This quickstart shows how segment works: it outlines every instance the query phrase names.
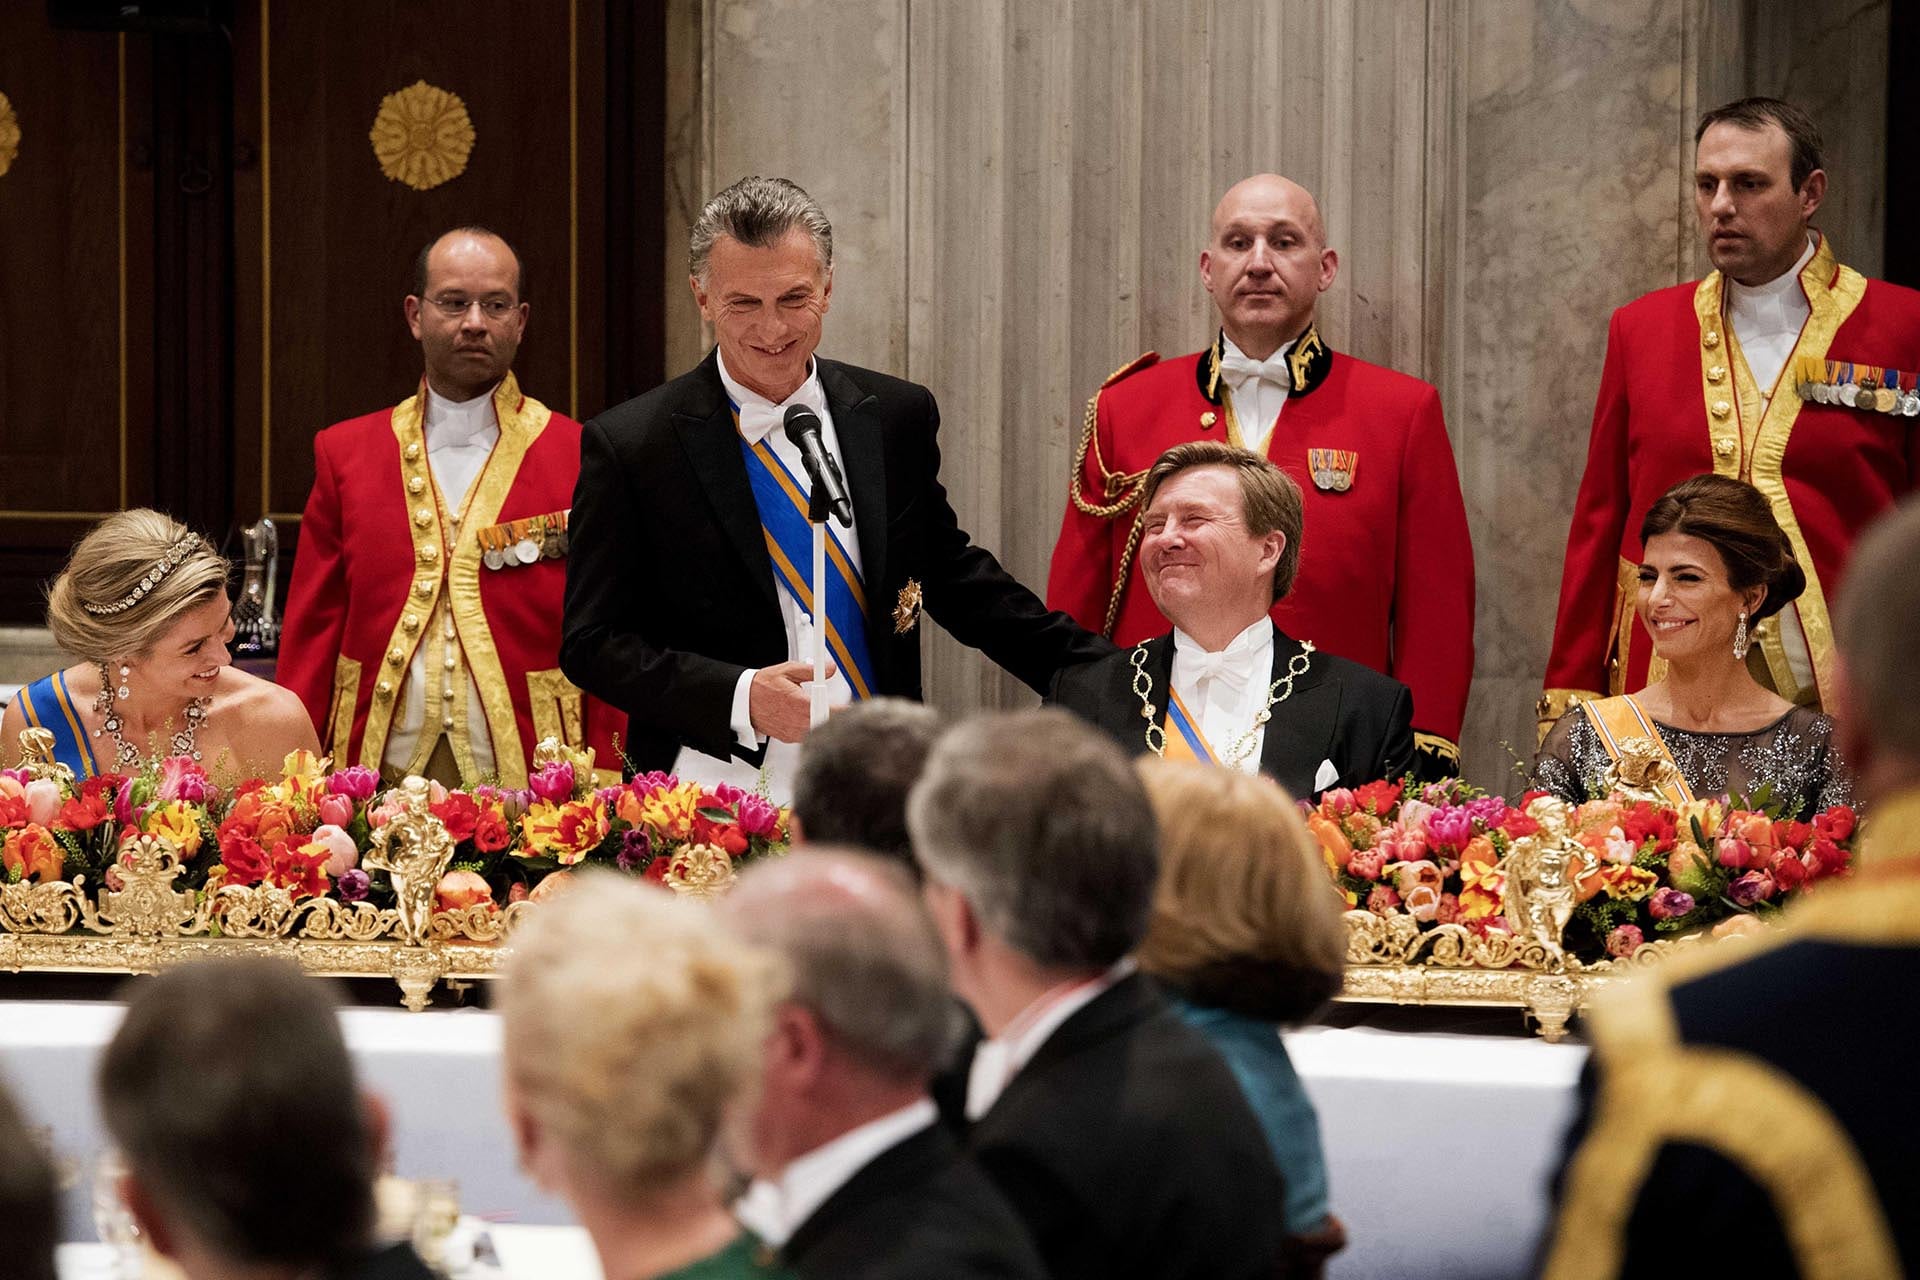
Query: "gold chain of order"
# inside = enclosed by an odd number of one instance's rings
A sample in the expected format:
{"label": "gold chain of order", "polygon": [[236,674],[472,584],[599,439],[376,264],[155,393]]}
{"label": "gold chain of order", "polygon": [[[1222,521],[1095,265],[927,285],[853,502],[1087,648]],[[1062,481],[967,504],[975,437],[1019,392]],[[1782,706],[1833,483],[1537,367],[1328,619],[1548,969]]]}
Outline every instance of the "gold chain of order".
{"label": "gold chain of order", "polygon": [[[1221,762],[1226,768],[1237,768],[1252,751],[1255,736],[1270,720],[1273,707],[1291,697],[1295,680],[1308,671],[1315,647],[1311,641],[1303,641],[1301,652],[1290,658],[1287,671],[1269,686],[1264,707],[1254,716],[1253,725],[1238,738]],[[1131,688],[1141,702],[1140,714],[1147,723],[1145,738],[1148,747],[1156,756],[1164,756],[1165,737],[1164,728],[1158,721],[1156,706],[1152,703],[1152,681],[1145,668],[1147,649],[1144,641],[1131,652],[1130,661],[1134,674]]]}

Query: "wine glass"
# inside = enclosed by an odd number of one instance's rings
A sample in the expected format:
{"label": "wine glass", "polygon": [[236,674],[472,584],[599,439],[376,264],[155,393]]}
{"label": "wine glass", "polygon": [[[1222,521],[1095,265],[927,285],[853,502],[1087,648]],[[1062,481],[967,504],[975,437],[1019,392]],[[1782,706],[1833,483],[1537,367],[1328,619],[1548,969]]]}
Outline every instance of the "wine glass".
{"label": "wine glass", "polygon": [[141,1232],[122,1196],[122,1185],[127,1174],[125,1162],[118,1149],[107,1147],[95,1154],[91,1178],[91,1204],[93,1221],[99,1240],[112,1250],[112,1275],[123,1280],[132,1280],[140,1274]]}

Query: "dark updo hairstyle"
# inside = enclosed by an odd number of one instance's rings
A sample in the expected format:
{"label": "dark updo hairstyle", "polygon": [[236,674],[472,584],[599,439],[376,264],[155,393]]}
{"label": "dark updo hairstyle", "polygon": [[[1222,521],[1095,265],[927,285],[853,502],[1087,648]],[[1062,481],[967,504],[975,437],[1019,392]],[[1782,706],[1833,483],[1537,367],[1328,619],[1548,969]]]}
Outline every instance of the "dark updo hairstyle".
{"label": "dark updo hairstyle", "polygon": [[1678,534],[1700,538],[1714,547],[1726,566],[1731,586],[1739,592],[1764,584],[1767,594],[1750,616],[1755,622],[1770,616],[1801,595],[1806,585],[1806,576],[1766,497],[1751,484],[1724,476],[1701,474],[1676,484],[1652,504],[1639,529],[1643,548],[1655,535]]}

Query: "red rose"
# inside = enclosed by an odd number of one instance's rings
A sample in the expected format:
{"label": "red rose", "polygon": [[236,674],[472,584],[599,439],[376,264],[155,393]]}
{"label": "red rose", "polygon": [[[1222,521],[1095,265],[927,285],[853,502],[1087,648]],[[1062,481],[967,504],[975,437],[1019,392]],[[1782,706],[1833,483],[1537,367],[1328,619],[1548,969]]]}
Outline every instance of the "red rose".
{"label": "red rose", "polygon": [[1808,851],[1809,856],[1813,859],[1817,875],[1822,876],[1843,873],[1849,865],[1850,855],[1833,840],[1823,835],[1816,835]]}
{"label": "red rose", "polygon": [[1353,793],[1356,806],[1361,809],[1368,810],[1378,816],[1385,816],[1399,799],[1402,791],[1402,783],[1382,780],[1365,784],[1354,789]]}
{"label": "red rose", "polygon": [[666,876],[671,864],[671,858],[666,856],[656,856],[650,860],[643,874],[643,878],[656,884],[664,885],[666,881]]}
{"label": "red rose", "polygon": [[1775,858],[1769,871],[1777,887],[1782,891],[1789,891],[1798,888],[1811,878],[1808,867],[1796,853],[1783,849]]}
{"label": "red rose", "polygon": [[60,828],[77,832],[90,830],[102,824],[109,818],[111,811],[107,798],[97,788],[90,794],[84,793],[65,802],[56,816],[56,823]]}
{"label": "red rose", "polygon": [[1500,826],[1500,830],[1511,840],[1521,839],[1539,833],[1540,823],[1524,812],[1523,808],[1511,808]]}
{"label": "red rose", "polygon": [[9,829],[25,825],[28,819],[28,809],[24,794],[12,794],[0,790],[0,829]]}
{"label": "red rose", "polygon": [[746,852],[748,845],[748,838],[738,825],[731,821],[721,822],[698,816],[693,825],[692,839],[694,843],[705,843],[719,846],[731,857],[737,858]]}
{"label": "red rose", "polygon": [[1845,842],[1854,832],[1857,819],[1854,810],[1845,805],[1835,805],[1814,818],[1813,825],[1817,832],[1835,843]]}
{"label": "red rose", "polygon": [[1780,820],[1773,824],[1773,842],[1777,849],[1803,849],[1813,834],[1813,828],[1809,823],[1785,820]]}
{"label": "red rose", "polygon": [[229,833],[223,825],[220,841],[222,863],[227,869],[226,883],[244,886],[256,885],[268,875],[270,869],[267,857],[257,841],[237,831]]}
{"label": "red rose", "polygon": [[476,847],[480,852],[491,853],[506,848],[510,838],[510,830],[504,816],[498,808],[488,806],[479,809],[473,830],[473,839]]}
{"label": "red rose", "polygon": [[458,844],[473,839],[480,812],[479,808],[470,795],[463,792],[452,792],[443,801],[430,805],[430,812],[443,823],[450,837]]}

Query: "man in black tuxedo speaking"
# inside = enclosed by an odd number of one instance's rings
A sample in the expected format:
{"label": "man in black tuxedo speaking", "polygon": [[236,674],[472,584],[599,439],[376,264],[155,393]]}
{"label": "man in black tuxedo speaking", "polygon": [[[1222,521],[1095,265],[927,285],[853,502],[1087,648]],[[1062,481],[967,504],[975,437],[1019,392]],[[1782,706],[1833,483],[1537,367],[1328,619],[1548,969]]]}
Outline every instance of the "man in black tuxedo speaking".
{"label": "man in black tuxedo speaking", "polygon": [[[917,622],[922,607],[948,631],[1041,692],[1060,667],[1102,656],[1111,646],[1046,607],[961,530],[939,479],[938,410],[926,387],[815,356],[833,287],[832,231],[821,208],[787,180],[748,177],[708,200],[690,234],[692,291],[718,342],[698,367],[587,422],[573,509],[561,665],[569,680],[629,713],[630,759],[639,770],[671,769],[686,778],[753,786],[764,767],[775,798],[784,801],[798,745],[807,730],[813,637],[822,632],[833,664],[828,701],[922,693]],[[852,521],[831,523],[826,599],[816,622],[812,589],[808,469],[786,427],[797,405],[818,418],[820,444],[843,473]]]}
{"label": "man in black tuxedo speaking", "polygon": [[[1048,698],[1105,730],[1129,750],[1265,773],[1302,798],[1408,772],[1414,755],[1411,694],[1405,685],[1359,664],[1314,650],[1310,636],[1295,640],[1271,624],[1269,610],[1292,586],[1301,555],[1303,508],[1299,487],[1275,463],[1244,449],[1208,439],[1177,445],[1162,454],[1146,478],[1141,558],[1146,584],[1158,609],[1175,625],[1172,632],[1090,664],[1059,672]],[[1396,619],[1396,626],[1417,625],[1418,619]]]}

